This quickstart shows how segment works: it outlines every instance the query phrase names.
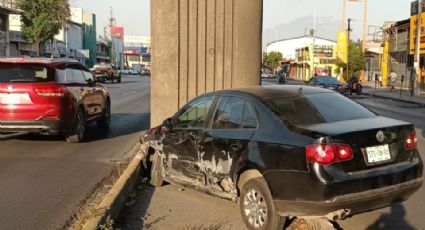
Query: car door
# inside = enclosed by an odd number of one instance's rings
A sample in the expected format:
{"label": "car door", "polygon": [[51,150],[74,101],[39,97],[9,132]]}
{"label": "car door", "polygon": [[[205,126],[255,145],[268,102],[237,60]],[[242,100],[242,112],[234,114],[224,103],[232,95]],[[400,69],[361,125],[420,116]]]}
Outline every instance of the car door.
{"label": "car door", "polygon": [[166,169],[170,178],[181,182],[186,182],[190,181],[191,184],[200,180],[199,165],[199,161],[202,150],[200,147],[200,143],[202,139],[206,125],[208,122],[210,117],[211,109],[215,101],[215,96],[208,96],[196,100],[190,103],[186,106],[173,118],[174,122],[174,127],[167,132],[163,140],[163,146],[167,161],[166,165]]}
{"label": "car door", "polygon": [[103,87],[99,86],[99,84],[94,81],[94,77],[90,72],[86,70],[82,70],[82,72],[86,81],[87,83],[88,81],[88,86],[92,95],[91,94],[91,99],[90,103],[91,113],[94,115],[99,115],[103,113],[106,98],[105,95],[105,91]]}
{"label": "car door", "polygon": [[78,65],[72,64],[74,65],[68,65],[65,71],[65,80],[67,87],[71,89],[74,94],[75,94],[76,98],[80,98],[86,112],[90,117],[94,114],[93,103],[93,90],[89,85],[85,79],[82,71],[80,66]]}
{"label": "car door", "polygon": [[207,186],[219,189],[229,190],[220,182],[233,178],[234,168],[235,163],[244,152],[248,151],[250,139],[254,134],[258,124],[256,111],[251,103],[243,98],[230,96],[225,96],[220,98],[211,123],[204,133],[203,145],[204,153],[201,158],[202,165],[201,172],[206,180],[205,182]]}

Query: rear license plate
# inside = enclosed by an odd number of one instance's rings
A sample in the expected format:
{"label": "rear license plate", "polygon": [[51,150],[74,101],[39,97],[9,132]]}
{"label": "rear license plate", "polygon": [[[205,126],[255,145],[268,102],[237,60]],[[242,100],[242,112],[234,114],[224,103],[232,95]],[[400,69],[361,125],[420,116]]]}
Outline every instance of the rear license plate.
{"label": "rear license plate", "polygon": [[389,146],[387,145],[384,145],[380,146],[370,147],[366,148],[367,153],[367,157],[368,163],[377,163],[387,161],[391,159],[391,155],[390,153]]}
{"label": "rear license plate", "polygon": [[2,98],[2,104],[20,104],[21,100],[21,95],[19,94],[4,94]]}

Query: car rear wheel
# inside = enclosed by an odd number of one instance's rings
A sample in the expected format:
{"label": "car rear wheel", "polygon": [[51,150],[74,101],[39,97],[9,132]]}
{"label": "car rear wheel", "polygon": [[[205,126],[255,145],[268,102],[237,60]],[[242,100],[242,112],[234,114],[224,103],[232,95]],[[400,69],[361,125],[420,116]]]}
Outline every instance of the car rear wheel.
{"label": "car rear wheel", "polygon": [[263,178],[255,178],[248,181],[244,186],[241,192],[240,207],[242,218],[248,229],[252,230],[283,229],[286,219],[286,217],[281,217],[277,212],[274,205],[272,198],[271,193],[266,182]]}
{"label": "car rear wheel", "polygon": [[97,123],[98,127],[104,129],[108,129],[110,127],[111,121],[111,109],[110,102],[108,99],[107,102],[105,104],[104,112],[101,119],[97,121]]}
{"label": "car rear wheel", "polygon": [[77,115],[72,132],[71,133],[66,139],[67,142],[70,143],[81,143],[84,141],[85,137],[86,126],[84,113],[82,109],[79,109]]}

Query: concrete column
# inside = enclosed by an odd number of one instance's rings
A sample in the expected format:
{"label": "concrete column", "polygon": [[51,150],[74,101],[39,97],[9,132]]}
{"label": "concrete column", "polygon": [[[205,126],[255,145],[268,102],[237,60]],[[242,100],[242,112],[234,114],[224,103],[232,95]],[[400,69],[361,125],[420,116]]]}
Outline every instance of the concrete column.
{"label": "concrete column", "polygon": [[193,98],[204,93],[219,90],[260,84],[261,51],[262,15],[262,0],[152,0],[151,4],[152,54],[151,125],[155,126],[160,124],[164,119],[171,116],[181,107]]}

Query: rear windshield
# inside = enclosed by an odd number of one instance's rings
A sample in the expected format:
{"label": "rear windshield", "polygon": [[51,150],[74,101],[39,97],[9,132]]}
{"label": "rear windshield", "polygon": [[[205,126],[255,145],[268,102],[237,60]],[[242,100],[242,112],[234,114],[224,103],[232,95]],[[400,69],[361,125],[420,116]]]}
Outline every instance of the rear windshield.
{"label": "rear windshield", "polygon": [[318,82],[325,84],[340,84],[339,82],[336,78],[330,77],[317,77],[316,80],[317,78]]}
{"label": "rear windshield", "polygon": [[283,120],[295,125],[302,125],[326,123],[348,120],[352,120],[372,117],[377,116],[367,109],[347,98],[336,93],[319,93],[317,94],[306,94],[301,97],[270,98],[266,99],[266,102],[276,114],[278,116]]}
{"label": "rear windshield", "polygon": [[55,81],[55,70],[51,68],[46,67],[42,65],[32,64],[10,64],[0,63],[0,83],[15,83],[38,82],[46,82]]}

